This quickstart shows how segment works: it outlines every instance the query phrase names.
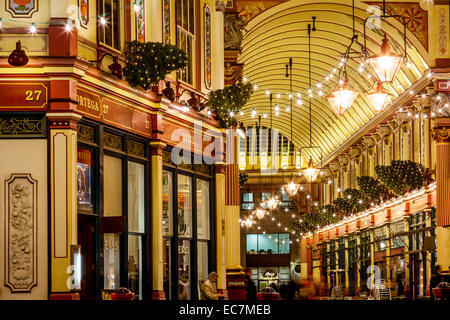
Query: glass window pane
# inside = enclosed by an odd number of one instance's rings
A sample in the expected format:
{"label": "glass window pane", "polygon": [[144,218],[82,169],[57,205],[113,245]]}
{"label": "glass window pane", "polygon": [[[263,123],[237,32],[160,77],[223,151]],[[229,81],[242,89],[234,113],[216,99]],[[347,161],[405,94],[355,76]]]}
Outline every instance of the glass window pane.
{"label": "glass window pane", "polygon": [[119,234],[105,233],[104,236],[104,289],[114,290],[120,288],[120,255]]}
{"label": "glass window pane", "polygon": [[135,293],[135,298],[141,300],[142,300],[142,237],[138,235],[128,235],[128,281],[130,290]]}
{"label": "glass window pane", "polygon": [[145,192],[144,187],[145,186],[144,179],[144,165],[132,162],[128,162],[128,230],[131,232],[135,232],[144,233],[144,225],[145,207],[144,196]]}
{"label": "glass window pane", "polygon": [[163,286],[166,298],[167,299],[171,299],[171,250],[170,239],[165,239],[164,244],[165,252],[164,250],[163,257],[164,271],[163,282]]}
{"label": "glass window pane", "polygon": [[104,216],[122,216],[122,161],[121,159],[109,156],[104,156]]}
{"label": "glass window pane", "polygon": [[279,234],[279,254],[289,254],[290,252],[289,234]]}
{"label": "glass window pane", "polygon": [[276,234],[258,234],[258,254],[278,254],[278,235]]}
{"label": "glass window pane", "polygon": [[163,217],[163,234],[167,236],[172,235],[173,229],[172,223],[173,211],[173,200],[172,185],[173,187],[172,173],[167,171],[163,171],[163,185],[162,189],[163,199],[163,211],[162,209]]}
{"label": "glass window pane", "polygon": [[246,240],[247,254],[255,254],[258,252],[257,243],[257,234],[247,234],[246,236]]}
{"label": "glass window pane", "polygon": [[92,166],[93,164],[91,151],[86,149],[78,148],[77,153],[77,191],[78,207],[83,208],[92,209],[93,205],[92,204]]}
{"label": "glass window pane", "polygon": [[201,285],[202,281],[206,280],[208,275],[208,243],[206,242],[198,242],[197,248],[198,248],[197,254],[198,256],[198,275],[199,287],[201,287]]}
{"label": "glass window pane", "polygon": [[192,203],[191,182],[192,178],[184,175],[178,175],[178,233],[180,237],[191,237],[192,233]]}
{"label": "glass window pane", "polygon": [[179,278],[178,285],[178,296],[179,300],[190,300],[190,240],[180,240],[178,243],[178,259],[179,269],[178,274]]}
{"label": "glass window pane", "polygon": [[243,196],[243,201],[246,202],[253,202],[253,193],[244,193]]}
{"label": "glass window pane", "polygon": [[201,179],[197,179],[196,187],[197,189],[197,233],[198,239],[209,240],[210,236],[210,224],[209,220],[210,212],[209,186],[209,182]]}

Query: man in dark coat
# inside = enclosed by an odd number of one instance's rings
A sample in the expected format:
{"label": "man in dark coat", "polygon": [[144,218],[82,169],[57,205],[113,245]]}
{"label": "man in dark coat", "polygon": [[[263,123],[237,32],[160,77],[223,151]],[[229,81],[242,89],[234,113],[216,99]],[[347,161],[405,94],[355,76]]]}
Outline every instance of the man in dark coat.
{"label": "man in dark coat", "polygon": [[246,293],[247,301],[256,301],[257,299],[257,290],[255,285],[252,279],[251,280],[252,273],[252,269],[250,268],[246,268],[245,271],[245,273],[247,281],[247,288]]}
{"label": "man in dark coat", "polygon": [[435,300],[435,295],[434,297],[433,289],[436,288],[439,283],[443,282],[443,277],[441,274],[441,267],[440,265],[436,265],[436,266],[430,280],[430,298],[431,300]]}

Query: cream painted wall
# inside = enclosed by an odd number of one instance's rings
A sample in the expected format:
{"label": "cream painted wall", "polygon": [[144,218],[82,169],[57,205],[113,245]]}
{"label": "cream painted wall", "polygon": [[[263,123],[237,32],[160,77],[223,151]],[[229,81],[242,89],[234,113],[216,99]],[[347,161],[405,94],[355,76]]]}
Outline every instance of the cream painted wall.
{"label": "cream painted wall", "polygon": [[[0,249],[0,300],[18,300],[31,299],[35,300],[48,298],[48,209],[47,204],[48,200],[47,196],[48,192],[47,181],[47,141],[43,139],[13,139],[9,140],[0,140]],[[37,254],[37,285],[31,289],[31,293],[12,293],[8,287],[4,286],[5,280],[5,205],[4,182],[10,178],[12,173],[30,173],[33,178],[38,181],[37,200]]]}

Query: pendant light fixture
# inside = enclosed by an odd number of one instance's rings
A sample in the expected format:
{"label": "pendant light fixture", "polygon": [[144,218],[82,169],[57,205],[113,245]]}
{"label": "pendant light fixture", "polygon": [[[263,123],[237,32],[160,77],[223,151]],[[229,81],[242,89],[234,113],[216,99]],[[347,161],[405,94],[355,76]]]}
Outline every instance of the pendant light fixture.
{"label": "pendant light fixture", "polygon": [[[267,200],[266,199],[266,204],[269,210],[272,211],[276,209],[280,201],[274,193],[273,195],[271,191],[271,198]],[[271,140],[273,136],[272,127],[272,94],[269,95],[270,103],[270,126]],[[271,178],[270,181],[271,181],[270,185],[272,186],[273,167],[273,163],[271,160],[270,177]]]}
{"label": "pendant light fixture", "polygon": [[351,107],[359,93],[355,90],[353,88],[349,83],[346,71],[344,71],[344,77],[342,85],[338,85],[333,93],[334,99],[335,99],[334,103],[339,107],[339,114],[341,114],[347,109]]}
{"label": "pendant light fixture", "polygon": [[[290,92],[289,96],[291,97],[290,100],[290,131],[291,137],[290,141],[292,146],[294,145],[293,140],[293,121],[292,88],[292,79],[293,73],[292,69],[293,65],[293,61],[292,58],[289,58],[289,65],[286,65],[286,77],[289,77],[290,83]],[[288,193],[289,197],[292,197],[296,195],[300,187],[300,185],[296,183],[295,182],[293,174],[291,174],[291,179],[289,183],[284,185],[283,186],[284,190]],[[292,157],[289,157],[289,166],[287,167],[292,167]],[[295,151],[294,153],[294,160],[295,158]]]}
{"label": "pendant light fixture", "polygon": [[385,106],[391,101],[391,95],[385,92],[382,87],[381,81],[379,81],[376,90],[372,93],[368,94],[368,98],[370,102],[373,107],[377,112],[382,111]]}
{"label": "pendant light fixture", "polygon": [[[308,183],[313,183],[317,178],[320,172],[320,168],[314,167],[313,161],[311,155],[307,167],[301,169],[301,173],[303,177],[305,177]],[[305,149],[320,149],[320,161],[322,161],[322,149],[319,145],[318,147],[312,145],[312,105],[311,96],[309,96],[309,117],[310,115],[309,123],[310,127],[309,130],[310,134],[309,141],[310,142],[309,147],[302,147],[300,150],[300,154]],[[313,25],[311,28],[311,24],[308,24],[308,39],[309,61],[309,88],[311,88],[311,32],[316,30],[315,25],[315,21],[316,17],[313,17]]]}
{"label": "pendant light fixture", "polygon": [[372,66],[376,73],[380,81],[386,83],[391,83],[397,74],[400,68],[404,58],[400,55],[391,53],[389,41],[386,32],[382,41],[381,50],[379,54],[371,56],[366,59],[368,63]]}
{"label": "pendant light fixture", "polygon": [[[364,21],[364,53],[367,62],[372,66],[381,82],[386,83],[392,83],[392,82],[400,69],[402,62],[407,60],[406,26],[406,19],[401,15],[394,15],[386,14],[386,1],[383,0],[382,9],[383,14],[380,16],[371,16]],[[398,54],[391,53],[389,40],[385,32],[382,42],[380,53],[375,55],[369,56],[368,55],[366,40],[367,39],[366,32],[366,25],[369,19],[386,19],[388,18],[393,18],[397,20],[401,20],[403,24],[403,39],[404,51],[403,56]]]}

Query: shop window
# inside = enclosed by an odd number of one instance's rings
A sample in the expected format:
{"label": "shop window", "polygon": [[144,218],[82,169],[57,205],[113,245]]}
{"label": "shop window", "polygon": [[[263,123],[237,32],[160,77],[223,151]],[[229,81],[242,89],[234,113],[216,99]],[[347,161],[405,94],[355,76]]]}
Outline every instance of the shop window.
{"label": "shop window", "polygon": [[171,236],[173,232],[172,226],[173,212],[173,194],[172,190],[173,186],[173,177],[171,172],[167,171],[163,171],[163,186],[162,190],[163,196],[163,211],[162,209],[163,217],[163,236]]}
{"label": "shop window", "polygon": [[195,43],[194,31],[195,29],[194,0],[176,0],[176,12],[177,32],[176,43],[178,47],[186,52],[188,56],[188,62],[186,67],[182,70],[178,72],[178,75],[180,80],[193,85],[193,56],[194,58],[193,50]]}
{"label": "shop window", "polygon": [[172,298],[171,291],[171,281],[170,283],[172,267],[171,260],[171,248],[170,239],[164,239],[163,243],[164,243],[163,264],[164,271],[163,278],[163,286],[165,294],[166,299],[170,299]]}
{"label": "shop window", "polygon": [[279,234],[278,245],[279,243],[279,254],[289,254],[290,252],[289,244],[290,246],[289,234]]}
{"label": "shop window", "polygon": [[210,215],[210,199],[209,194],[210,186],[209,182],[201,179],[197,179],[196,186],[197,196],[196,201],[197,199],[197,235],[198,239],[209,240],[210,236],[210,223],[209,219]]}
{"label": "shop window", "polygon": [[178,245],[178,278],[179,276],[178,283],[178,300],[191,300],[190,271],[190,240],[179,240]]}
{"label": "shop window", "polygon": [[192,185],[191,181],[191,177],[183,175],[178,175],[178,235],[181,237],[191,237],[192,233],[192,196],[191,189]]}
{"label": "shop window", "polygon": [[128,275],[129,287],[135,294],[137,299],[142,299],[142,238],[144,234],[145,200],[144,165],[129,161],[128,164]]}
{"label": "shop window", "polygon": [[91,214],[93,212],[92,189],[93,160],[91,151],[83,148],[78,148],[77,153],[77,193],[78,211],[87,211]]}
{"label": "shop window", "polygon": [[201,286],[202,281],[206,280],[208,275],[208,246],[207,242],[198,242],[197,247],[197,261],[198,259],[197,267],[197,271],[199,283],[199,286]]}
{"label": "shop window", "polygon": [[[122,159],[104,155],[104,162],[104,216],[122,216]],[[120,287],[120,238],[119,234],[113,233],[104,233],[104,289],[116,289]]]}
{"label": "shop window", "polygon": [[258,237],[258,254],[278,254],[278,235],[276,234],[259,234]]}
{"label": "shop window", "polygon": [[246,248],[247,254],[256,254],[258,251],[258,247],[257,234],[247,234],[246,237]]}
{"label": "shop window", "polygon": [[99,17],[105,19],[107,23],[103,24],[99,23],[99,42],[102,44],[117,50],[121,50],[121,28],[123,28],[121,25],[121,20],[122,4],[120,0],[99,0]]}

